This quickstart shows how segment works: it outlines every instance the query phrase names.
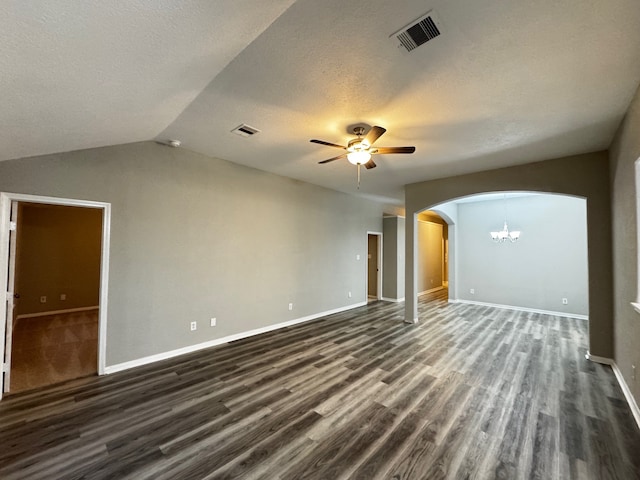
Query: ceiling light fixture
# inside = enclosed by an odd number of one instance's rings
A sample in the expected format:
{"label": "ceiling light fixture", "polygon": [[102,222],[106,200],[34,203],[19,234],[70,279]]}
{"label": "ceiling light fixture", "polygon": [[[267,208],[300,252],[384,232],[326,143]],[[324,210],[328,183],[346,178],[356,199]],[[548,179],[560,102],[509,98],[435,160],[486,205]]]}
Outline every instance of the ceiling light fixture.
{"label": "ceiling light fixture", "polygon": [[357,150],[347,154],[347,158],[349,162],[355,165],[361,165],[367,163],[371,158],[371,153],[366,150]]}
{"label": "ceiling light fixture", "polygon": [[354,129],[354,133],[359,137],[351,140],[348,144],[347,148],[347,160],[353,165],[357,166],[357,187],[359,190],[360,184],[360,167],[370,161],[373,153],[370,149],[370,144],[364,139],[361,138],[364,133],[364,127],[359,126]]}
{"label": "ceiling light fixture", "polygon": [[491,231],[490,233],[491,239],[497,243],[504,243],[508,239],[512,243],[517,241],[520,237],[521,231],[509,231],[507,223],[507,204],[506,193],[504,196],[504,204],[505,218],[503,228],[501,231]]}
{"label": "ceiling light fixture", "polygon": [[495,242],[500,243],[504,243],[508,238],[512,243],[518,240],[520,236],[521,231],[509,231],[508,226],[506,220],[505,220],[503,228],[501,231],[494,231],[490,232],[491,237]]}

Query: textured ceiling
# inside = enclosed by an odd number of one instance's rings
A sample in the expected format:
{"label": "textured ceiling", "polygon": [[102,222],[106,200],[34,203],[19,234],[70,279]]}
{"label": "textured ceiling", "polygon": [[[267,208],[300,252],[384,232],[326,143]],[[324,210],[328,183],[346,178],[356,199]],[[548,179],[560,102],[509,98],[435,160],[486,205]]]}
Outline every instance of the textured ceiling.
{"label": "textured ceiling", "polygon": [[294,0],[236,0],[232,1],[208,0],[175,1],[165,0],[130,0],[119,2],[92,0],[31,0],[27,1],[2,1],[0,5],[0,89],[3,98],[0,110],[0,160],[153,139],[185,109],[217,74],[283,12]]}
{"label": "textured ceiling", "polygon": [[[640,80],[640,3],[636,0],[453,0],[361,1],[327,0],[269,1],[202,1],[180,2],[142,0],[119,3],[117,9],[109,2],[24,2],[0,7],[0,86],[5,96],[0,115],[1,159],[151,139],[179,139],[187,149],[343,191],[402,201],[404,184],[435,178],[607,148]],[[378,142],[381,146],[416,145],[415,155],[377,155],[378,168],[363,172],[360,190],[356,190],[356,169],[344,159],[321,166],[316,163],[341,151],[308,142],[312,137],[343,144],[349,140],[347,126],[362,122],[386,127],[388,131]],[[401,53],[388,36],[433,8],[441,20],[442,35],[410,53]],[[252,138],[242,138],[229,131],[244,122],[263,131]]]}

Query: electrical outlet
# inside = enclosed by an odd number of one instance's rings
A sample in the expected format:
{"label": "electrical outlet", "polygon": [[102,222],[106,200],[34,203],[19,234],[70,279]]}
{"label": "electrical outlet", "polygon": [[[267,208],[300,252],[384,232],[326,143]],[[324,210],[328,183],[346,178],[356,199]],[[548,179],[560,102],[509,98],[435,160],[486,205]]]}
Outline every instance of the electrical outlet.
{"label": "electrical outlet", "polygon": [[60,294],[60,299],[61,301],[65,301],[66,299],[66,294],[62,293],[64,294]]}
{"label": "electrical outlet", "polygon": [[191,322],[190,323],[190,329],[191,331],[195,331],[197,328],[197,322],[195,321]]}
{"label": "electrical outlet", "polygon": [[473,288],[470,289],[470,294],[475,294],[475,289]]}
{"label": "electrical outlet", "polygon": [[211,327],[215,327],[217,321],[215,317],[214,317],[210,319],[210,325]]}
{"label": "electrical outlet", "polygon": [[350,290],[348,293],[348,297],[351,298],[352,297],[352,293]]}
{"label": "electrical outlet", "polygon": [[288,310],[291,311],[293,310],[293,303],[289,303],[288,306]]}
{"label": "electrical outlet", "polygon": [[636,366],[634,365],[632,365],[632,380],[635,381],[636,379]]}
{"label": "electrical outlet", "polygon": [[360,260],[360,256],[358,253],[356,256],[356,260]]}
{"label": "electrical outlet", "polygon": [[564,305],[568,305],[568,299],[566,298],[562,298],[562,304]]}
{"label": "electrical outlet", "polygon": [[40,299],[40,303],[46,303],[47,301],[47,296],[41,296]]}

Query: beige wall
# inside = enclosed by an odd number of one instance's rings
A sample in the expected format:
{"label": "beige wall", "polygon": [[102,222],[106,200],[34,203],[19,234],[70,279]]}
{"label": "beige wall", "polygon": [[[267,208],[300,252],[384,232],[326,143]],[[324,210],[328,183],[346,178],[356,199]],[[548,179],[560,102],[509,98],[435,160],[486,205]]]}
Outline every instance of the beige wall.
{"label": "beige wall", "polygon": [[[336,309],[366,301],[367,231],[381,231],[384,207],[380,204],[181,149],[173,149],[148,142],[0,162],[0,191],[99,201],[111,203],[111,232],[106,362],[109,366]],[[190,331],[189,322],[198,321],[198,330]],[[217,327],[209,327],[209,318],[217,317]]]}
{"label": "beige wall", "polygon": [[[632,103],[611,147],[610,154],[613,224],[613,267],[615,295],[614,299],[614,358],[637,402],[640,403],[640,314],[633,309],[629,302],[638,302],[638,209],[638,182],[635,164],[640,157],[640,90],[635,96]],[[636,365],[636,380],[633,380],[632,365]]]}
{"label": "beige wall", "polygon": [[406,226],[405,319],[412,323],[417,317],[416,287],[417,281],[414,265],[416,240],[415,215],[422,210],[446,201],[475,194],[498,191],[532,191],[567,194],[587,198],[589,295],[589,330],[590,350],[593,355],[613,357],[613,310],[611,226],[611,206],[609,184],[609,168],[607,152],[597,152],[557,159],[407,185],[405,189],[407,220]]}
{"label": "beige wall", "polygon": [[444,262],[443,253],[443,232],[444,226],[440,223],[435,223],[431,221],[419,220],[417,225],[418,229],[418,293],[427,292],[443,286],[443,266]]}
{"label": "beige wall", "polygon": [[[16,315],[85,307],[97,306],[99,301],[100,263],[102,223],[102,211],[96,209],[20,203],[18,219],[18,246],[16,258],[16,291],[21,296],[16,302]],[[46,303],[39,302],[41,296],[46,296]],[[61,294],[66,294],[66,300],[59,299]]]}

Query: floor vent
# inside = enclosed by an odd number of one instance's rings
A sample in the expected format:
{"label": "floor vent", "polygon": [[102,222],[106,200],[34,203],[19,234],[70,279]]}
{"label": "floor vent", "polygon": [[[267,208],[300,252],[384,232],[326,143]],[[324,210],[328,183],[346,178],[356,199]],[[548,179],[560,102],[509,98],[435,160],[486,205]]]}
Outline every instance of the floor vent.
{"label": "floor vent", "polygon": [[398,42],[398,48],[402,48],[409,52],[435,38],[441,35],[441,31],[439,19],[432,10],[422,17],[421,17],[392,35],[391,38]]}
{"label": "floor vent", "polygon": [[261,132],[259,130],[246,124],[242,124],[232,130],[232,132],[242,136],[245,137],[249,137]]}

